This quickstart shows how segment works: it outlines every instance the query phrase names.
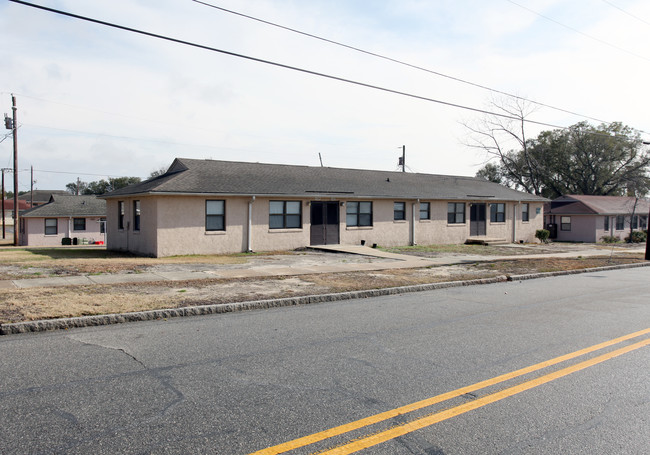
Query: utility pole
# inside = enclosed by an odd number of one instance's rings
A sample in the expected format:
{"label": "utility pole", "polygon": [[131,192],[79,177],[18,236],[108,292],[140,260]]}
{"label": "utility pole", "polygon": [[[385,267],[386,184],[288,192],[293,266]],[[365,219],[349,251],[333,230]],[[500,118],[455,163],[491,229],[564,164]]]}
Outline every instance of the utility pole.
{"label": "utility pole", "polygon": [[16,97],[12,93],[13,129],[13,142],[14,162],[13,166],[14,176],[14,246],[19,246],[19,237],[18,233],[19,229],[19,221],[20,217],[19,212],[18,187],[18,159],[17,136],[17,116]]}
{"label": "utility pole", "polygon": [[405,172],[405,145],[403,145],[402,148],[402,158],[401,156],[398,160],[398,166],[402,166],[402,172]]}
{"label": "utility pole", "polygon": [[[14,226],[14,245],[18,247],[19,214],[18,191],[18,159],[17,136],[17,111],[15,95],[12,94],[12,109],[13,113],[12,118],[8,117],[5,113],[5,128],[12,130],[13,140],[14,166],[13,164],[14,180],[14,208],[13,212]],[[3,222],[4,220],[4,210],[3,212]],[[3,225],[3,235],[4,233],[4,223]],[[4,170],[3,172],[3,180],[4,178]]]}
{"label": "utility pole", "polygon": [[31,167],[31,176],[30,195],[30,208],[33,208],[33,199],[34,183],[35,183],[34,179],[33,168],[33,164]]}
{"label": "utility pole", "polygon": [[[648,220],[646,224],[646,243],[645,256],[645,260],[649,261],[650,259],[650,212],[649,210],[648,219]],[[650,145],[650,142],[646,141],[642,141],[643,145]]]}

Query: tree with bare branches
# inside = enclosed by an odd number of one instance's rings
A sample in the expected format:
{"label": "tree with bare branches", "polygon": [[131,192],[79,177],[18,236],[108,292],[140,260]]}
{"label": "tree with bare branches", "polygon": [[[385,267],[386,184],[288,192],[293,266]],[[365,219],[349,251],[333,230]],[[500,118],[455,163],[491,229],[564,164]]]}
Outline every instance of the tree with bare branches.
{"label": "tree with bare branches", "polygon": [[493,102],[493,109],[511,118],[488,116],[473,124],[464,124],[470,132],[468,143],[471,147],[483,149],[494,163],[489,162],[479,171],[476,176],[498,181],[510,187],[538,195],[553,198],[567,194],[644,196],[650,189],[650,180],[648,173],[650,154],[644,148],[639,132],[618,122],[593,126],[586,122],[581,122],[567,128],[541,132],[536,138],[528,138],[525,133],[526,117],[534,111],[523,99],[512,99],[501,102]]}

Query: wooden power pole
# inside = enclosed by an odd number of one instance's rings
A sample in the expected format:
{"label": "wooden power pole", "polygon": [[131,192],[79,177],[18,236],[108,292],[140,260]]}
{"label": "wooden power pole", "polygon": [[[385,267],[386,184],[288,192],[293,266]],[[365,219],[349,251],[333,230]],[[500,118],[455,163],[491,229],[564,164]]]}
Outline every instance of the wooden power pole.
{"label": "wooden power pole", "polygon": [[14,181],[14,246],[19,246],[19,237],[18,233],[19,229],[19,217],[18,184],[18,159],[17,136],[17,116],[16,97],[12,93],[13,129],[13,147],[14,157],[13,161]]}

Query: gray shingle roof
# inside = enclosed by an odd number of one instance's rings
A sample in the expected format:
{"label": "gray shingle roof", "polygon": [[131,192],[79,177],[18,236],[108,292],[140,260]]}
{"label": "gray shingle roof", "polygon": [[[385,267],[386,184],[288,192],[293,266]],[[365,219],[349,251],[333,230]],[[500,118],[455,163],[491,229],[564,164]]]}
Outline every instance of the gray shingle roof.
{"label": "gray shingle roof", "polygon": [[75,217],[98,216],[106,216],[106,200],[98,199],[95,195],[89,196],[59,195],[53,194],[49,203],[32,208],[23,212],[22,217]]}
{"label": "gray shingle roof", "polygon": [[29,201],[33,198],[35,203],[47,203],[50,199],[52,195],[69,195],[69,193],[63,190],[35,190],[32,192],[28,192],[24,194],[19,196],[19,199]]}
{"label": "gray shingle roof", "polygon": [[526,193],[512,190],[504,186],[473,177],[468,177],[335,168],[252,163],[210,160],[176,159],[165,175],[109,193],[100,197],[109,198],[146,194],[193,194],[283,196],[304,197],[329,196],[353,198],[414,198],[437,200],[477,200],[490,199],[508,201],[545,201],[546,199]]}
{"label": "gray shingle roof", "polygon": [[583,195],[566,195],[552,201],[550,205],[550,210],[547,214],[599,214],[603,215],[630,214],[634,208],[635,214],[646,215],[650,209],[650,202],[646,199],[637,199],[635,208],[635,198],[624,196],[605,196]]}

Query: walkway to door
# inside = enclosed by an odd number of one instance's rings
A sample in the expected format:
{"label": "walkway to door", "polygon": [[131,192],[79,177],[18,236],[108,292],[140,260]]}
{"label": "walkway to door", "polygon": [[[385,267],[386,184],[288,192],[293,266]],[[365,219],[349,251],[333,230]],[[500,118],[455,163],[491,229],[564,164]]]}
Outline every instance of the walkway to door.
{"label": "walkway to door", "polygon": [[388,252],[379,249],[366,246],[356,245],[313,245],[308,248],[320,250],[343,253],[354,254],[404,261],[432,262],[430,258],[416,257],[418,256],[400,254]]}

